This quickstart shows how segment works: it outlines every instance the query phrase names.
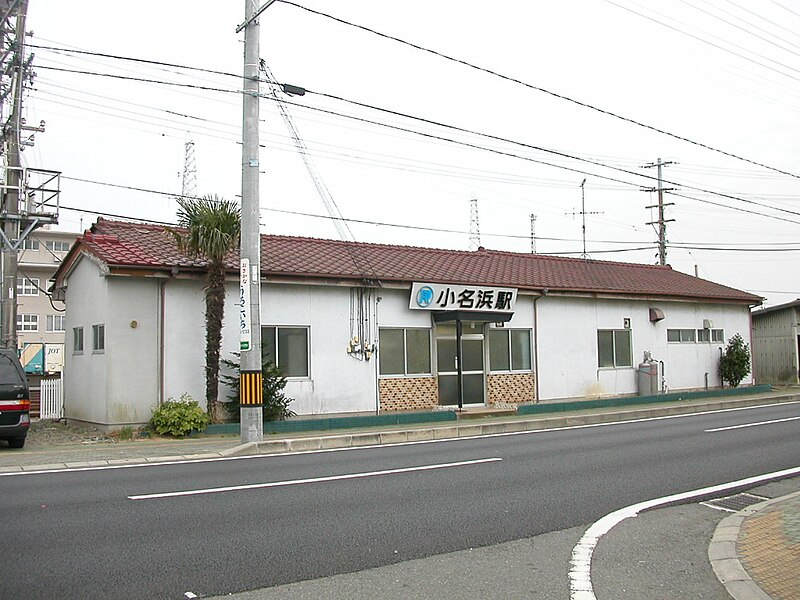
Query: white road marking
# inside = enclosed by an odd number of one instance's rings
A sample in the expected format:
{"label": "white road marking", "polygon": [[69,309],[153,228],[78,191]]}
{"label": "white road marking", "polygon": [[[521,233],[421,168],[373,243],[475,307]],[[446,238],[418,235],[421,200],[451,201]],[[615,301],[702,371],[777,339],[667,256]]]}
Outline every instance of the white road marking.
{"label": "white road marking", "polygon": [[[692,417],[720,413],[779,407],[800,403],[799,401],[784,402],[726,409],[714,410],[646,418],[552,428],[477,435],[393,443],[389,444],[377,444],[304,451],[267,453],[254,455],[172,460],[156,462],[109,465],[18,471],[0,473],[0,478],[18,476],[95,471],[179,465],[283,457],[308,454],[316,454],[408,446],[426,444],[447,443],[475,439],[542,434],[572,430],[613,426]],[[556,418],[568,413],[547,413],[538,415],[543,418]],[[336,433],[330,433],[323,437],[333,437]],[[454,426],[445,424],[437,427],[450,427]]]}
{"label": "white road marking", "polygon": [[334,481],[358,479],[377,476],[441,469],[502,461],[501,457],[493,457],[484,459],[401,468],[376,471],[292,480],[211,488],[127,496],[131,500],[142,500],[197,495],[235,491],[258,489]]}
{"label": "white road marking", "polygon": [[596,600],[591,580],[591,562],[594,551],[601,537],[621,522],[629,518],[638,516],[640,512],[672,503],[682,502],[693,498],[757,484],[774,479],[800,474],[800,466],[780,471],[668,496],[639,503],[623,508],[608,514],[590,526],[573,549],[570,564],[569,579],[571,600]]}
{"label": "white road marking", "polygon": [[733,426],[722,427],[718,428],[710,429],[705,430],[706,433],[725,431],[738,429],[771,424],[780,423],[789,421],[800,420],[800,416],[796,417],[791,417],[779,419],[765,421],[750,423]]}

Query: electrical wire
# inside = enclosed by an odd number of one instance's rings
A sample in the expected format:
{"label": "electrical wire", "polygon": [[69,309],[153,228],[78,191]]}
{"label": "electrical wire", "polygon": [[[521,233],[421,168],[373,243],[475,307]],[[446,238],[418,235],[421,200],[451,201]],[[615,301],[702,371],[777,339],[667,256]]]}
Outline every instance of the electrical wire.
{"label": "electrical wire", "polygon": [[317,10],[312,9],[288,0],[277,0],[284,4],[290,5],[313,14],[327,18],[337,22],[407,46],[415,49],[447,60],[528,88],[617,119],[696,146],[751,164],[795,178],[800,179],[800,175],[740,156],[668,131],[644,123],[572,98],[500,73],[491,69],[474,64],[422,46],[378,31]]}
{"label": "electrical wire", "polygon": [[[305,92],[340,101],[364,108],[440,127],[502,142],[516,145],[565,158],[615,170],[623,173],[656,181],[656,178],[629,170],[608,165],[601,162],[576,156],[570,154],[525,143],[450,125],[435,121],[383,108],[334,95],[305,89]],[[229,93],[243,93],[240,91],[228,90],[195,85],[132,77],[111,74],[67,69],[52,68],[56,70],[128,80],[169,85]],[[681,186],[696,191],[710,194],[777,211],[800,216],[800,212],[778,207],[771,206],[751,200],[745,199],[731,194],[727,194],[693,186],[688,186],[676,182],[661,180],[662,184]],[[538,163],[557,168],[564,169],[584,175],[589,175],[633,186],[639,186],[637,184],[582,171],[543,161],[528,159]],[[349,116],[358,120],[370,123],[421,135],[464,145],[475,148],[480,148],[474,145],[464,143],[407,129]],[[742,210],[750,213],[772,218],[778,217],[744,210],[739,207],[725,206],[733,210]],[[772,170],[791,177],[799,177],[790,173],[767,167]],[[270,95],[260,95],[264,98],[276,102],[275,98]],[[333,115],[349,117],[343,114],[322,110]],[[180,65],[165,63],[160,63],[173,67],[180,67]],[[118,59],[127,60],[127,57],[113,56]],[[156,62],[142,59],[135,59],[144,62]],[[290,4],[295,4],[286,0],[278,0]],[[758,166],[765,166],[758,163],[752,163]],[[511,156],[516,156],[512,154],[499,152]],[[298,104],[293,102],[285,102],[289,104]],[[189,69],[198,69],[193,66]],[[613,4],[612,0],[607,0]],[[302,8],[300,5],[295,5]]]}

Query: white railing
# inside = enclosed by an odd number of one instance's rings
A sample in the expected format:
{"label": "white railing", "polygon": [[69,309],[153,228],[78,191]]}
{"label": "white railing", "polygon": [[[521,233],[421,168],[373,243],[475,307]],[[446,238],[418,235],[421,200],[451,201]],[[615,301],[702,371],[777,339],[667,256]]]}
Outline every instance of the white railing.
{"label": "white railing", "polygon": [[63,402],[63,389],[62,380],[60,377],[56,379],[44,379],[41,381],[40,406],[40,419],[60,419],[64,417]]}

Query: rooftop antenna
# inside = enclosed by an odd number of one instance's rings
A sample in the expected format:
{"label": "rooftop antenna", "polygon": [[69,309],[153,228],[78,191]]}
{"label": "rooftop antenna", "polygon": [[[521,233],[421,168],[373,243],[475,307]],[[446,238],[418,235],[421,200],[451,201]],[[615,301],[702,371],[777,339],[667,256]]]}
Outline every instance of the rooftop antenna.
{"label": "rooftop antenna", "polygon": [[590,258],[586,250],[586,223],[585,216],[588,214],[604,214],[601,212],[587,212],[585,209],[585,184],[588,179],[584,178],[580,185],[581,193],[582,207],[580,213],[564,213],[567,214],[572,214],[573,218],[576,214],[580,214],[582,218],[582,230],[583,250],[580,258],[585,260]]}

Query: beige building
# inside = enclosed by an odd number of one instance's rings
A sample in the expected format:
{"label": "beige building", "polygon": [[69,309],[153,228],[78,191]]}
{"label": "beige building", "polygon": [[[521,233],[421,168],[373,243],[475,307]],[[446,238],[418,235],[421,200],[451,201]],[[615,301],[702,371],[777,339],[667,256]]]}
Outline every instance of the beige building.
{"label": "beige building", "polygon": [[60,373],[63,369],[65,336],[65,307],[63,302],[52,301],[48,293],[50,281],[64,257],[70,249],[78,234],[70,232],[55,231],[43,227],[35,230],[25,239],[18,253],[17,302],[17,333],[22,362],[35,385],[35,376]]}

